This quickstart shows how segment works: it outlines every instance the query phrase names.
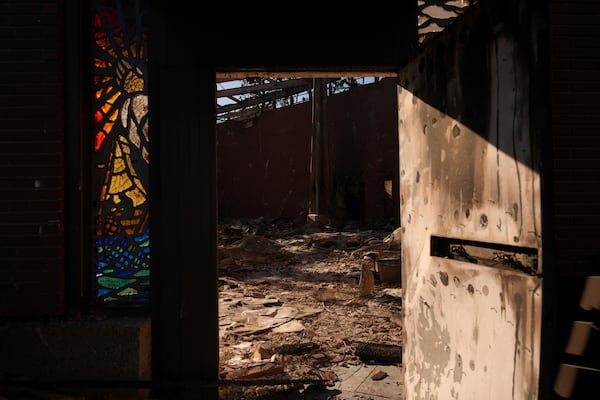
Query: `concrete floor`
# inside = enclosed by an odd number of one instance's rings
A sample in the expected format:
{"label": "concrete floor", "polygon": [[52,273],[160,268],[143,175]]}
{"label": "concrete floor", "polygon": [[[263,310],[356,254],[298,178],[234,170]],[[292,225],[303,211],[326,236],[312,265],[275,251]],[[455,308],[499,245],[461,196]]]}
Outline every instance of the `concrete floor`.
{"label": "concrete floor", "polygon": [[[364,365],[346,366],[348,367],[339,366],[333,369],[339,378],[334,387],[330,387],[325,391],[313,395],[311,400],[402,400],[404,397],[402,379],[402,370],[400,366],[390,365]],[[379,371],[385,372],[387,376],[380,380],[375,380],[371,378]]]}
{"label": "concrete floor", "polygon": [[[395,365],[379,365],[359,364],[361,365],[337,366],[333,369],[339,380],[333,386],[303,393],[299,398],[306,400],[404,400],[404,394],[402,380],[402,367]],[[140,390],[136,391],[126,390],[123,394],[119,391],[100,391],[94,395],[85,394],[68,394],[63,392],[47,390],[39,390],[28,388],[15,388],[6,392],[0,391],[0,400],[95,400],[99,399],[106,400],[160,400],[149,394],[147,390]],[[372,378],[379,372],[385,372],[386,376],[378,380]],[[292,397],[284,397],[289,400]]]}

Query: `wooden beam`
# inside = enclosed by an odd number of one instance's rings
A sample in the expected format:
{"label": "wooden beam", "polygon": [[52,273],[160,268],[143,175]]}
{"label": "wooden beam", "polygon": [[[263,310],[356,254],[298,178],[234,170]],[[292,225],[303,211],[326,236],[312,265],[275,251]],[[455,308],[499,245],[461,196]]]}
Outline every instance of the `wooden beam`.
{"label": "wooden beam", "polygon": [[217,90],[217,96],[218,98],[250,93],[253,93],[263,91],[273,91],[287,88],[302,87],[308,90],[312,87],[312,82],[305,79],[291,79],[289,80],[276,82],[242,86],[228,89]]}

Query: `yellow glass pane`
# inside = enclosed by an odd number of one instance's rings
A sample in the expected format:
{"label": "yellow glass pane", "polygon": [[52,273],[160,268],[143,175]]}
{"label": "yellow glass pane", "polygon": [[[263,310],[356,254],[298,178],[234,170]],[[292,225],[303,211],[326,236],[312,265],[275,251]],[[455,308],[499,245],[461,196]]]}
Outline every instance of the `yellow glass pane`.
{"label": "yellow glass pane", "polygon": [[133,207],[137,207],[145,202],[146,198],[144,194],[136,187],[133,188],[133,189],[126,192],[125,195],[131,199],[133,203]]}
{"label": "yellow glass pane", "polygon": [[[131,172],[132,177],[137,175],[134,167],[132,163],[132,161],[130,157],[127,157],[126,159],[128,167]],[[129,148],[126,149],[129,150]]]}
{"label": "yellow glass pane", "polygon": [[137,188],[139,188],[142,193],[146,194],[146,191],[140,179],[136,177],[133,177],[134,183]]}
{"label": "yellow glass pane", "polygon": [[110,185],[109,188],[108,193],[113,194],[120,193],[131,187],[132,183],[129,177],[125,172],[120,174],[116,174],[111,177]]}
{"label": "yellow glass pane", "polygon": [[114,104],[114,103],[118,98],[121,94],[121,93],[122,92],[118,91],[108,100],[106,101],[112,104]]}
{"label": "yellow glass pane", "polygon": [[117,144],[115,147],[115,151],[114,156],[117,158],[122,158],[123,156],[122,149],[121,151],[121,146]]}
{"label": "yellow glass pane", "polygon": [[115,159],[113,166],[113,172],[115,173],[119,173],[124,171],[126,167],[124,160],[121,158],[117,158],[119,159]]}

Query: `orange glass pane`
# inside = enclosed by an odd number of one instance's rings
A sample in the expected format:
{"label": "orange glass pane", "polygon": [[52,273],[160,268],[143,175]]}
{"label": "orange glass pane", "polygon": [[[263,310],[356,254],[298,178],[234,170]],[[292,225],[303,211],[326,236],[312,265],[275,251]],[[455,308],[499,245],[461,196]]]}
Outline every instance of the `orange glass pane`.
{"label": "orange glass pane", "polygon": [[107,66],[106,62],[103,60],[95,58],[94,61],[94,66],[95,66],[99,68],[106,68]]}
{"label": "orange glass pane", "polygon": [[98,151],[100,148],[106,136],[103,131],[98,131],[95,138],[95,146],[94,144],[95,151]]}
{"label": "orange glass pane", "polygon": [[103,128],[107,135],[108,134],[111,132],[114,123],[110,123],[108,122],[104,124]]}
{"label": "orange glass pane", "polygon": [[109,120],[113,122],[117,119],[119,112],[119,110],[115,110],[109,117]]}

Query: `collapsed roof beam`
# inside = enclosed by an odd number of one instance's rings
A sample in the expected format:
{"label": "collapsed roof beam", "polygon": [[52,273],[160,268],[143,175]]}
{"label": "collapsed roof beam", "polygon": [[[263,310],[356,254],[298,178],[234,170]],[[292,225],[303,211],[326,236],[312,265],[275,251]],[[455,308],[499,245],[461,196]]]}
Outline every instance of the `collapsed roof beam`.
{"label": "collapsed roof beam", "polygon": [[224,97],[228,97],[237,95],[257,92],[262,91],[267,91],[276,90],[301,86],[307,90],[312,87],[312,81],[305,79],[292,79],[283,81],[242,86],[233,88],[218,90],[217,95],[218,98]]}
{"label": "collapsed roof beam", "polygon": [[298,86],[287,91],[279,91],[267,93],[256,97],[249,98],[234,104],[230,104],[221,106],[217,105],[216,110],[218,115],[224,113],[243,108],[247,108],[268,102],[291,96],[295,94],[304,92],[312,89],[312,86]]}

